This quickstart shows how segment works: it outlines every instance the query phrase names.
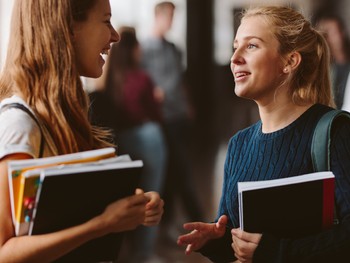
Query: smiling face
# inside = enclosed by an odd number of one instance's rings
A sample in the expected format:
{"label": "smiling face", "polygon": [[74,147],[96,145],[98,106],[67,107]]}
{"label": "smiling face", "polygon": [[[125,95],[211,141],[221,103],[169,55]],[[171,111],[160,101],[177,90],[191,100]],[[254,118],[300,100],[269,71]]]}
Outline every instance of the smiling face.
{"label": "smiling face", "polygon": [[88,11],[87,18],[85,21],[74,22],[73,29],[74,34],[73,38],[78,70],[80,75],[83,76],[94,78],[101,76],[102,72],[102,68],[105,62],[101,54],[107,54],[110,48],[111,43],[119,41],[119,35],[114,29],[110,22],[111,14],[111,10],[109,0],[97,0],[95,6]]}
{"label": "smiling face", "polygon": [[235,92],[237,96],[246,98],[261,102],[273,99],[276,92],[283,80],[283,65],[279,51],[279,43],[269,28],[268,23],[264,20],[262,16],[245,17],[238,29],[234,43],[234,53],[231,59],[231,69],[235,79]]}

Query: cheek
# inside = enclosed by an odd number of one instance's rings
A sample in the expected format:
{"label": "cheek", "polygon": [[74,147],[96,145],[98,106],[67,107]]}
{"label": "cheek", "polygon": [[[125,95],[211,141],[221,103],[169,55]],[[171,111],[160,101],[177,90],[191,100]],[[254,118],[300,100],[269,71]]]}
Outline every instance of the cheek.
{"label": "cheek", "polygon": [[233,75],[234,73],[234,65],[231,61],[230,66],[230,68]]}

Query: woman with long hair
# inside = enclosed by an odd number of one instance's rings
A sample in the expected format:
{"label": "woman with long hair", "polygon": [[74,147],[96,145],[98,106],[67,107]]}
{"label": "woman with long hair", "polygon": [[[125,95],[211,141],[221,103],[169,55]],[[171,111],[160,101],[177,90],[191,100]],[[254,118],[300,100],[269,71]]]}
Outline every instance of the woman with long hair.
{"label": "woman with long hair", "polygon": [[[5,65],[0,80],[0,194],[0,262],[52,262],[85,243],[106,234],[134,229],[139,225],[153,225],[158,223],[163,212],[163,202],[156,192],[143,193],[139,191],[134,195],[112,203],[99,215],[84,223],[71,228],[43,235],[31,236],[15,236],[11,215],[7,171],[7,161],[51,156],[101,148],[110,146],[108,132],[94,127],[89,123],[88,116],[89,101],[84,91],[80,77],[83,76],[95,78],[101,75],[104,62],[101,54],[107,54],[111,44],[119,40],[119,36],[110,23],[111,13],[109,0],[16,0],[14,6],[9,47]],[[40,126],[25,112],[16,108],[4,109],[11,103],[21,104],[35,115]],[[41,129],[44,143],[42,155],[39,148],[41,137]]]}

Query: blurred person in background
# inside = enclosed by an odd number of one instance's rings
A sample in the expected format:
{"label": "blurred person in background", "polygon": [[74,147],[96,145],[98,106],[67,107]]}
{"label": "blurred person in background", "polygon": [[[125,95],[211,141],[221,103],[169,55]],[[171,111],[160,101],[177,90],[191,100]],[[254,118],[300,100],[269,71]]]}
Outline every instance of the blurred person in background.
{"label": "blurred person in background", "polygon": [[166,34],[170,31],[173,21],[175,6],[172,2],[160,2],[155,7],[155,19],[150,36],[141,42],[143,55],[142,62],[143,67],[151,76],[157,88],[157,97],[162,105],[162,112],[164,120],[164,128],[166,141],[168,149],[168,160],[167,173],[164,192],[164,200],[167,205],[163,219],[164,223],[168,226],[167,231],[176,230],[174,227],[175,219],[176,201],[180,201],[181,207],[189,220],[201,220],[203,217],[201,206],[195,187],[191,165],[190,148],[191,122],[193,118],[185,88],[183,74],[184,76],[184,69],[182,64],[181,53],[173,43],[169,42],[166,38]]}
{"label": "blurred person in background", "polygon": [[330,50],[331,56],[331,66],[332,88],[334,98],[336,106],[339,109],[343,108],[343,104],[349,104],[350,101],[346,102],[344,100],[344,96],[347,82],[350,71],[350,39],[347,30],[343,21],[340,16],[334,13],[324,10],[326,11],[319,12],[319,14],[315,16],[315,22],[316,26],[323,34],[328,44]]}
{"label": "blurred person in background", "polygon": [[[108,59],[106,73],[103,77],[104,83],[104,90],[96,92],[90,94],[92,103],[92,116],[93,122],[100,126],[106,126],[113,129],[115,138],[118,143],[118,154],[129,154],[132,159],[138,159],[142,160],[144,164],[140,186],[143,189],[154,189],[151,191],[162,191],[164,177],[166,158],[166,149],[161,126],[162,116],[159,103],[155,98],[154,94],[155,90],[152,80],[146,72],[140,68],[141,51],[139,43],[137,39],[135,29],[131,27],[123,27],[118,30],[120,37],[120,41],[112,46],[111,53]],[[150,228],[140,227],[133,233],[128,234],[127,242],[127,249],[129,250],[127,262],[134,263],[157,262],[153,254],[157,238],[157,234],[158,228],[154,227]]]}

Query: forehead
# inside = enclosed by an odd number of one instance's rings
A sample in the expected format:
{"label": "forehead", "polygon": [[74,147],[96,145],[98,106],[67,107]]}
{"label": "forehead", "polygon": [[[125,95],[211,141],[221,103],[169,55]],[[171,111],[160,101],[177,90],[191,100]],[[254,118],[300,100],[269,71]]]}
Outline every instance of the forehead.
{"label": "forehead", "polygon": [[267,41],[271,41],[276,40],[269,24],[265,18],[261,16],[253,16],[251,17],[247,17],[243,18],[239,27],[237,31],[236,37],[235,39],[239,41],[244,39],[249,38],[255,37],[267,42]]}

